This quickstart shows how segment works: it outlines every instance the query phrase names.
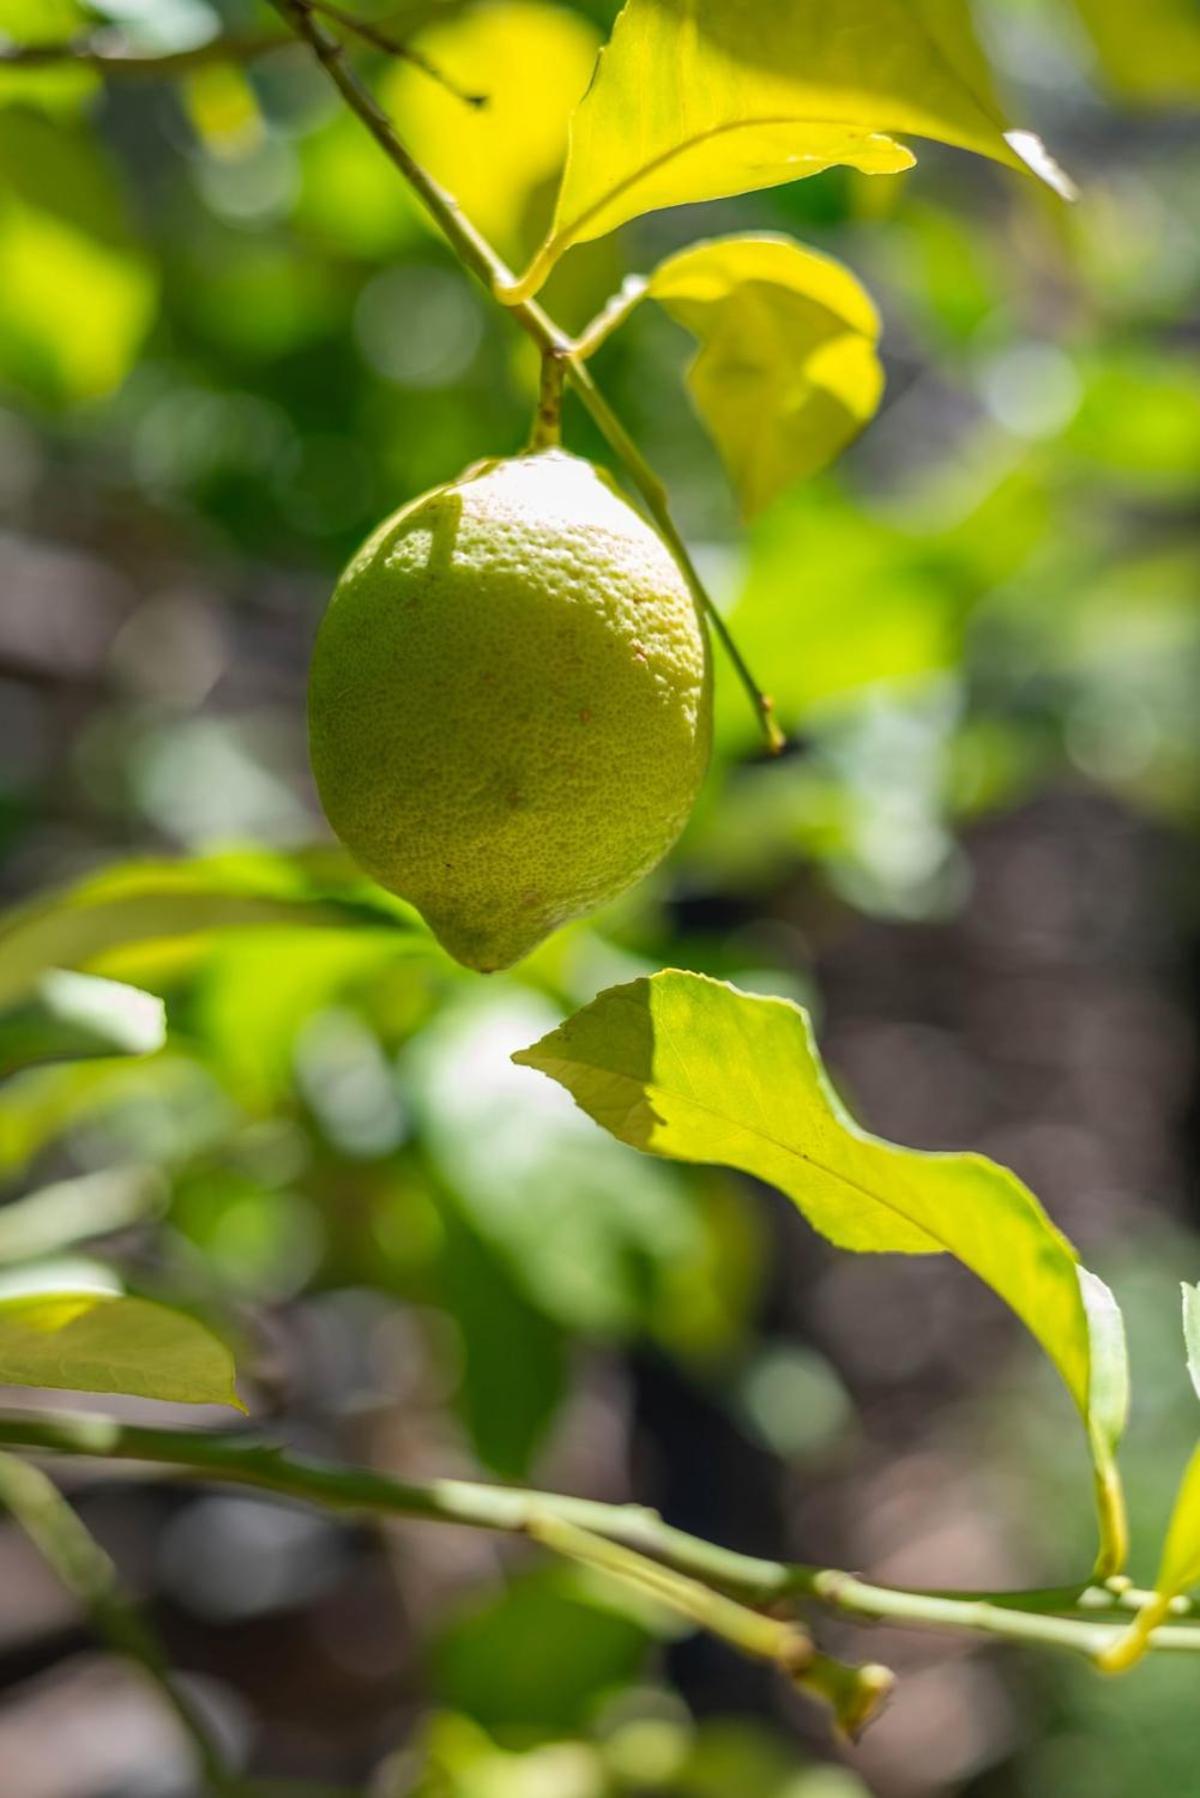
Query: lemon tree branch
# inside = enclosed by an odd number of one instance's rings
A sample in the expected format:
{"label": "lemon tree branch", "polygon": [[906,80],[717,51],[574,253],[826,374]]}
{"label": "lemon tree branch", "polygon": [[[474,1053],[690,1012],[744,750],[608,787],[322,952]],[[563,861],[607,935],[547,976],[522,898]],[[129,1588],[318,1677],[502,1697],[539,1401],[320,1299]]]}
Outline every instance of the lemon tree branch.
{"label": "lemon tree branch", "polygon": [[[459,1480],[406,1482],[367,1468],[346,1467],[294,1454],[253,1434],[217,1435],[128,1425],[102,1416],[22,1412],[0,1415],[0,1444],[25,1451],[140,1463],[203,1481],[247,1486],[351,1514],[408,1517],[542,1539],[549,1547],[555,1521],[617,1545],[748,1606],[771,1610],[805,1601],[855,1621],[927,1628],[1071,1651],[1096,1662],[1122,1636],[1129,1610],[1138,1611],[1154,1597],[1115,1581],[1111,1587],[1077,1585],[1040,1591],[938,1593],[877,1586],[847,1572],[746,1555],[676,1529],[649,1508]],[[1153,1652],[1200,1654],[1200,1625],[1181,1621],[1156,1627],[1148,1644]]]}

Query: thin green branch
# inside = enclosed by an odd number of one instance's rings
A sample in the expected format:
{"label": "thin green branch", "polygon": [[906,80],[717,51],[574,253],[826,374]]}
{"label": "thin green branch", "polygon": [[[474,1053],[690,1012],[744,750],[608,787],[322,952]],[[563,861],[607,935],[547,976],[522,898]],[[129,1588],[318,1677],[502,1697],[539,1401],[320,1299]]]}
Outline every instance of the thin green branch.
{"label": "thin green branch", "polygon": [[856,1737],[879,1712],[894,1686],[891,1670],[878,1665],[854,1666],[818,1652],[808,1632],[794,1621],[762,1614],[646,1556],[549,1514],[532,1519],[528,1533],[548,1548],[629,1585],[748,1656],[768,1661],[800,1689],[832,1707],[840,1729]]}
{"label": "thin green branch", "polygon": [[374,24],[362,19],[327,0],[307,0],[310,9],[339,24],[364,42],[390,56],[407,61],[468,106],[482,110],[488,103],[488,95],[481,93],[468,92],[420,51],[397,39]]}
{"label": "thin green branch", "polygon": [[310,47],[349,106],[421,200],[464,265],[506,309],[542,352],[560,358],[565,374],[603,436],[626,469],[656,525],[678,561],[699,610],[705,615],[726,651],[758,717],[768,747],[776,754],[785,742],[773,716],[772,703],[755,680],[699,576],[671,514],[665,488],[597,388],[573,339],[532,299],[511,301],[505,297],[515,284],[514,274],[453,198],[409,152],[375,98],[346,61],[342,44],[323,27],[308,0],[269,0],[291,30]]}
{"label": "thin green branch", "polygon": [[[114,30],[101,30],[71,39],[25,44],[0,39],[0,67],[43,68],[66,65],[86,68],[102,76],[119,78],[177,79],[211,66],[251,63],[268,54],[295,46],[295,33],[276,30],[221,34],[200,44],[173,51],[140,51]],[[328,0],[308,0],[312,8],[382,53],[409,63],[469,107],[482,108],[488,103],[487,95],[467,92],[425,54]]]}
{"label": "thin green branch", "polygon": [[580,360],[590,359],[609,338],[629,317],[649,291],[650,283],[644,275],[630,274],[625,279],[620,288],[576,338],[576,353]]}
{"label": "thin green branch", "polygon": [[84,1608],[96,1634],[147,1674],[175,1716],[193,1747],[206,1787],[211,1793],[232,1795],[242,1790],[192,1703],[173,1678],[165,1654],[143,1615],[121,1593],[114,1565],[51,1481],[38,1468],[10,1454],[0,1454],[0,1506],[11,1514],[62,1583]]}
{"label": "thin green branch", "polygon": [[[342,1467],[292,1454],[248,1435],[222,1436],[128,1425],[101,1416],[0,1414],[0,1444],[37,1452],[142,1463],[205,1480],[247,1486],[326,1507],[365,1515],[410,1517],[531,1537],[550,1517],[624,1547],[746,1604],[763,1608],[808,1599],[839,1615],[860,1620],[933,1628],[1068,1649],[1096,1660],[1123,1634],[1123,1623],[1101,1621],[1096,1616],[1053,1614],[1086,1605],[1094,1589],[1084,1585],[1042,1591],[956,1594],[906,1591],[872,1585],[846,1573],[749,1556],[694,1537],[665,1523],[656,1512],[642,1507],[455,1480],[408,1483],[368,1469]],[[1200,1627],[1184,1623],[1156,1628],[1149,1644],[1156,1651],[1200,1653]],[[1114,1607],[1138,1608],[1151,1595],[1114,1591]]]}
{"label": "thin green branch", "polygon": [[157,79],[174,79],[217,64],[247,63],[271,52],[289,47],[294,39],[276,30],[223,35],[184,49],[159,52],[142,52],[130,47],[124,38],[114,31],[104,30],[67,40],[36,43],[0,42],[0,66],[32,69],[68,65],[83,67],[105,76]]}

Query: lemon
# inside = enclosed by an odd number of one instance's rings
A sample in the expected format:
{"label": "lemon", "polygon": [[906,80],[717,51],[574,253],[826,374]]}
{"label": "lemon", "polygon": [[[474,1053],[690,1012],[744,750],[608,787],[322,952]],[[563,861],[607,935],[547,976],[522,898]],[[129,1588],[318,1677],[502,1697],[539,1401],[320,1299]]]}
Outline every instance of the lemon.
{"label": "lemon", "polygon": [[559,925],[609,900],[647,873],[671,847],[690,813],[707,764],[711,733],[711,676],[705,632],[680,569],[660,538],[600,470],[558,448],[480,466],[411,503],[381,525],[345,570],[319,632],[311,669],[309,714],[312,767],[329,821],[358,862],[381,884],[415,904],[450,955],[481,972],[517,962]]}

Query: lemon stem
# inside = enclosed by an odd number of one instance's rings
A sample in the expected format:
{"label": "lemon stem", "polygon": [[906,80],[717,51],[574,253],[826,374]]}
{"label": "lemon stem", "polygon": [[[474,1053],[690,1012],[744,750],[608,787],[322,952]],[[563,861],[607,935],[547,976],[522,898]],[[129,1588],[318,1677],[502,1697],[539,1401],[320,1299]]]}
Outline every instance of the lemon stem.
{"label": "lemon stem", "polygon": [[641,496],[652,519],[678,562],[697,605],[728,655],[756,713],[768,750],[778,754],[785,741],[774,719],[772,702],[755,680],[698,573],[672,516],[665,488],[591,378],[583,356],[594,344],[582,348],[531,298],[511,298],[517,282],[513,272],[464,213],[455,198],[410,154],[376,99],[347,62],[344,45],[319,22],[310,0],[270,0],[271,5],[300,40],[308,45],[348,105],[416,193],[464,266],[484,285],[544,353],[552,355]]}
{"label": "lemon stem", "polygon": [[542,354],[538,401],[527,453],[535,453],[560,446],[562,437],[562,418],[565,366],[563,356],[554,349],[545,349]]}

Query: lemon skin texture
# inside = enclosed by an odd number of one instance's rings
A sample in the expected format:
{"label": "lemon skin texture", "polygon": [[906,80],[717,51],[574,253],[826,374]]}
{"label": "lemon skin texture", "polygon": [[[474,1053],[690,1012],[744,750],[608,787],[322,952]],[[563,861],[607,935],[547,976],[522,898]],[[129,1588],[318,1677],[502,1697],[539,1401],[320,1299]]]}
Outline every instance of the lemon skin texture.
{"label": "lemon skin texture", "polygon": [[682,574],[663,542],[602,472],[557,448],[485,465],[411,503],[380,526],[345,570],[319,632],[310,674],[309,721],[312,766],[326,815],[343,843],[378,882],[415,905],[451,956],[482,972],[517,962],[559,925],[613,898],[652,869],[673,844],[690,814],[707,765],[711,735],[711,671],[706,634]]}

